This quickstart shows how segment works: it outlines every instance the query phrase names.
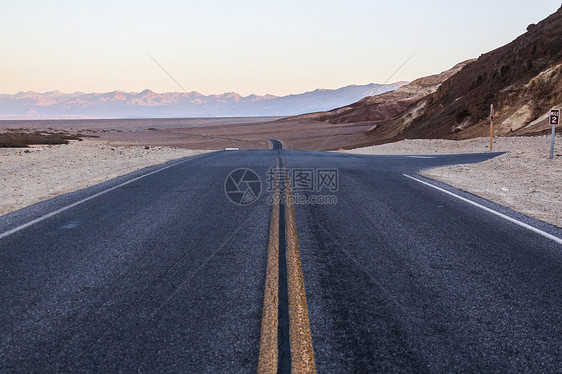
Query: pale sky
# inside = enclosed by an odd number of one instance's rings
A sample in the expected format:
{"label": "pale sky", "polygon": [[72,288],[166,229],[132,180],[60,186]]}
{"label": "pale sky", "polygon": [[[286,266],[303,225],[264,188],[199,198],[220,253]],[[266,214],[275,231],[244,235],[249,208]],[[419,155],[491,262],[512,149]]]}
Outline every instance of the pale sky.
{"label": "pale sky", "polygon": [[526,27],[547,17],[561,6],[560,0],[431,1],[397,0],[392,1],[268,0],[132,1],[0,0],[0,93],[14,93],[22,91],[104,92],[118,90],[138,92],[146,88],[159,92],[182,91],[146,54],[145,49],[153,56],[188,90],[208,94],[228,92],[283,95],[308,91],[318,88],[336,88],[352,84],[383,83],[411,54],[416,54],[391,81],[410,80],[447,70],[457,63],[504,45],[526,31]]}

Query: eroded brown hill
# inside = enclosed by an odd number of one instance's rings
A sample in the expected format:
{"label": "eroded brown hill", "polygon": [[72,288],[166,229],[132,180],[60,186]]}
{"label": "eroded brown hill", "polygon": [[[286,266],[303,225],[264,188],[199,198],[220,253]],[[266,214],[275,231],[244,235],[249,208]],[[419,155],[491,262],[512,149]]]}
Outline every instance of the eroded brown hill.
{"label": "eroded brown hill", "polygon": [[535,121],[535,130],[540,131],[540,118],[554,106],[562,102],[561,76],[562,60],[562,7],[558,11],[537,25],[530,25],[526,33],[507,45],[485,54],[443,83],[435,93],[429,98],[421,116],[414,120],[404,133],[405,137],[446,138],[466,138],[485,135],[489,127],[488,117],[491,103],[496,106],[497,134],[524,133],[534,130],[528,126]]}
{"label": "eroded brown hill", "polygon": [[459,64],[450,70],[434,76],[419,79],[394,91],[364,99],[354,104],[327,112],[304,115],[295,118],[321,121],[332,124],[367,123],[371,124],[370,130],[363,136],[346,146],[346,148],[390,142],[408,138],[434,138],[463,139],[487,135],[489,131],[489,113],[491,104],[495,105],[495,135],[530,135],[543,134],[549,131],[547,118],[550,108],[562,106],[562,7],[558,11],[536,25],[529,25],[526,33],[504,46],[482,55],[477,59]]}
{"label": "eroded brown hill", "polygon": [[418,101],[411,107],[389,120],[383,121],[351,146],[383,143],[408,138],[433,138],[464,139],[481,136],[486,136],[489,132],[489,116],[491,103],[495,105],[495,134],[507,136],[514,135],[532,135],[543,134],[549,131],[547,119],[550,108],[562,106],[562,7],[558,11],[536,25],[530,25],[526,33],[507,45],[480,56],[476,61],[468,64],[444,81],[435,92]]}
{"label": "eroded brown hill", "polygon": [[430,94],[435,92],[440,85],[447,79],[462,69],[471,60],[459,64],[447,71],[431,76],[420,78],[393,91],[374,96],[370,96],[350,105],[325,112],[314,113],[291,117],[292,120],[305,120],[309,119],[325,121],[331,124],[361,122],[373,122],[373,126],[379,122],[389,120],[397,116],[402,114],[420,100]]}

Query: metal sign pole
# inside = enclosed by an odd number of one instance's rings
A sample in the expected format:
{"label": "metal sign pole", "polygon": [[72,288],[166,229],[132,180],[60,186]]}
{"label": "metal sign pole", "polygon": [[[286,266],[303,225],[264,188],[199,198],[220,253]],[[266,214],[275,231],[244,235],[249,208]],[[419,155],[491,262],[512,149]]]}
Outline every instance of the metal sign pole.
{"label": "metal sign pole", "polygon": [[552,160],[554,156],[554,151],[555,133],[555,125],[552,125],[552,131],[551,142],[550,155],[550,159]]}
{"label": "metal sign pole", "polygon": [[490,151],[493,151],[493,124],[494,108],[493,104],[491,104],[490,117]]}
{"label": "metal sign pole", "polygon": [[560,110],[556,110],[554,109],[550,111],[550,123],[552,126],[551,146],[550,151],[550,159],[554,159],[554,149],[555,135],[556,127],[559,123],[560,114]]}

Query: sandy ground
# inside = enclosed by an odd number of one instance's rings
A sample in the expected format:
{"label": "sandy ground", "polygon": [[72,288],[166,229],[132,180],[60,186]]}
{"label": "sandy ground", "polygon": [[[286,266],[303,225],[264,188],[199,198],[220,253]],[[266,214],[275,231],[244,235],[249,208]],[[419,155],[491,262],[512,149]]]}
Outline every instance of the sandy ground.
{"label": "sandy ground", "polygon": [[334,124],[312,120],[298,120],[278,119],[274,117],[241,117],[234,118],[154,119],[75,120],[25,121],[0,121],[0,132],[10,129],[65,131],[74,134],[78,133],[98,137],[88,139],[99,143],[120,146],[130,145],[135,146],[164,146],[198,150],[221,149],[232,147],[243,149],[266,149],[270,147],[269,139],[278,139],[291,149],[324,150],[334,150],[354,142],[363,136],[366,131],[374,125],[370,122],[343,124]]}
{"label": "sandy ground", "polygon": [[[559,227],[562,227],[562,136],[557,136],[555,143],[555,156],[553,160],[549,160],[550,136],[540,137],[503,137],[495,139],[493,150],[508,153],[478,164],[462,165],[425,170],[420,174],[448,184]],[[343,152],[349,153],[378,155],[407,154],[425,155],[430,154],[473,153],[488,152],[489,138],[477,138],[463,141],[439,140],[407,140],[395,143],[362,148]]]}
{"label": "sandy ground", "polygon": [[85,142],[72,142],[66,145],[35,147],[29,149],[15,148],[0,148],[0,215],[5,214],[46,199],[90,186],[151,165],[163,163],[166,161],[205,152],[161,147],[152,147],[148,149],[141,147],[116,147]]}
{"label": "sandy ground", "polygon": [[242,149],[266,149],[270,147],[269,139],[279,139],[290,149],[323,150],[332,150],[353,142],[362,136],[372,125],[371,123],[347,124],[329,124],[324,122],[307,120],[299,121],[280,120],[274,121],[220,125],[205,127],[183,127],[153,130],[143,129],[117,132],[111,131],[94,133],[99,137],[96,141],[117,146],[128,145],[142,145],[169,146],[190,149],[223,149],[227,147],[234,147]]}

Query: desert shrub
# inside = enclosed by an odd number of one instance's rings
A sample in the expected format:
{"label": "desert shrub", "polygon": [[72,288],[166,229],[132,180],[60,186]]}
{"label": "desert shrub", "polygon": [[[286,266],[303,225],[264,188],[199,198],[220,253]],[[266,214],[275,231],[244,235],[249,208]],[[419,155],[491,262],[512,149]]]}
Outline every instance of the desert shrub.
{"label": "desert shrub", "polygon": [[68,144],[70,140],[82,140],[80,136],[59,132],[46,133],[38,131],[34,133],[14,132],[0,133],[0,147],[26,148],[30,145],[43,144],[49,145],[64,144]]}

